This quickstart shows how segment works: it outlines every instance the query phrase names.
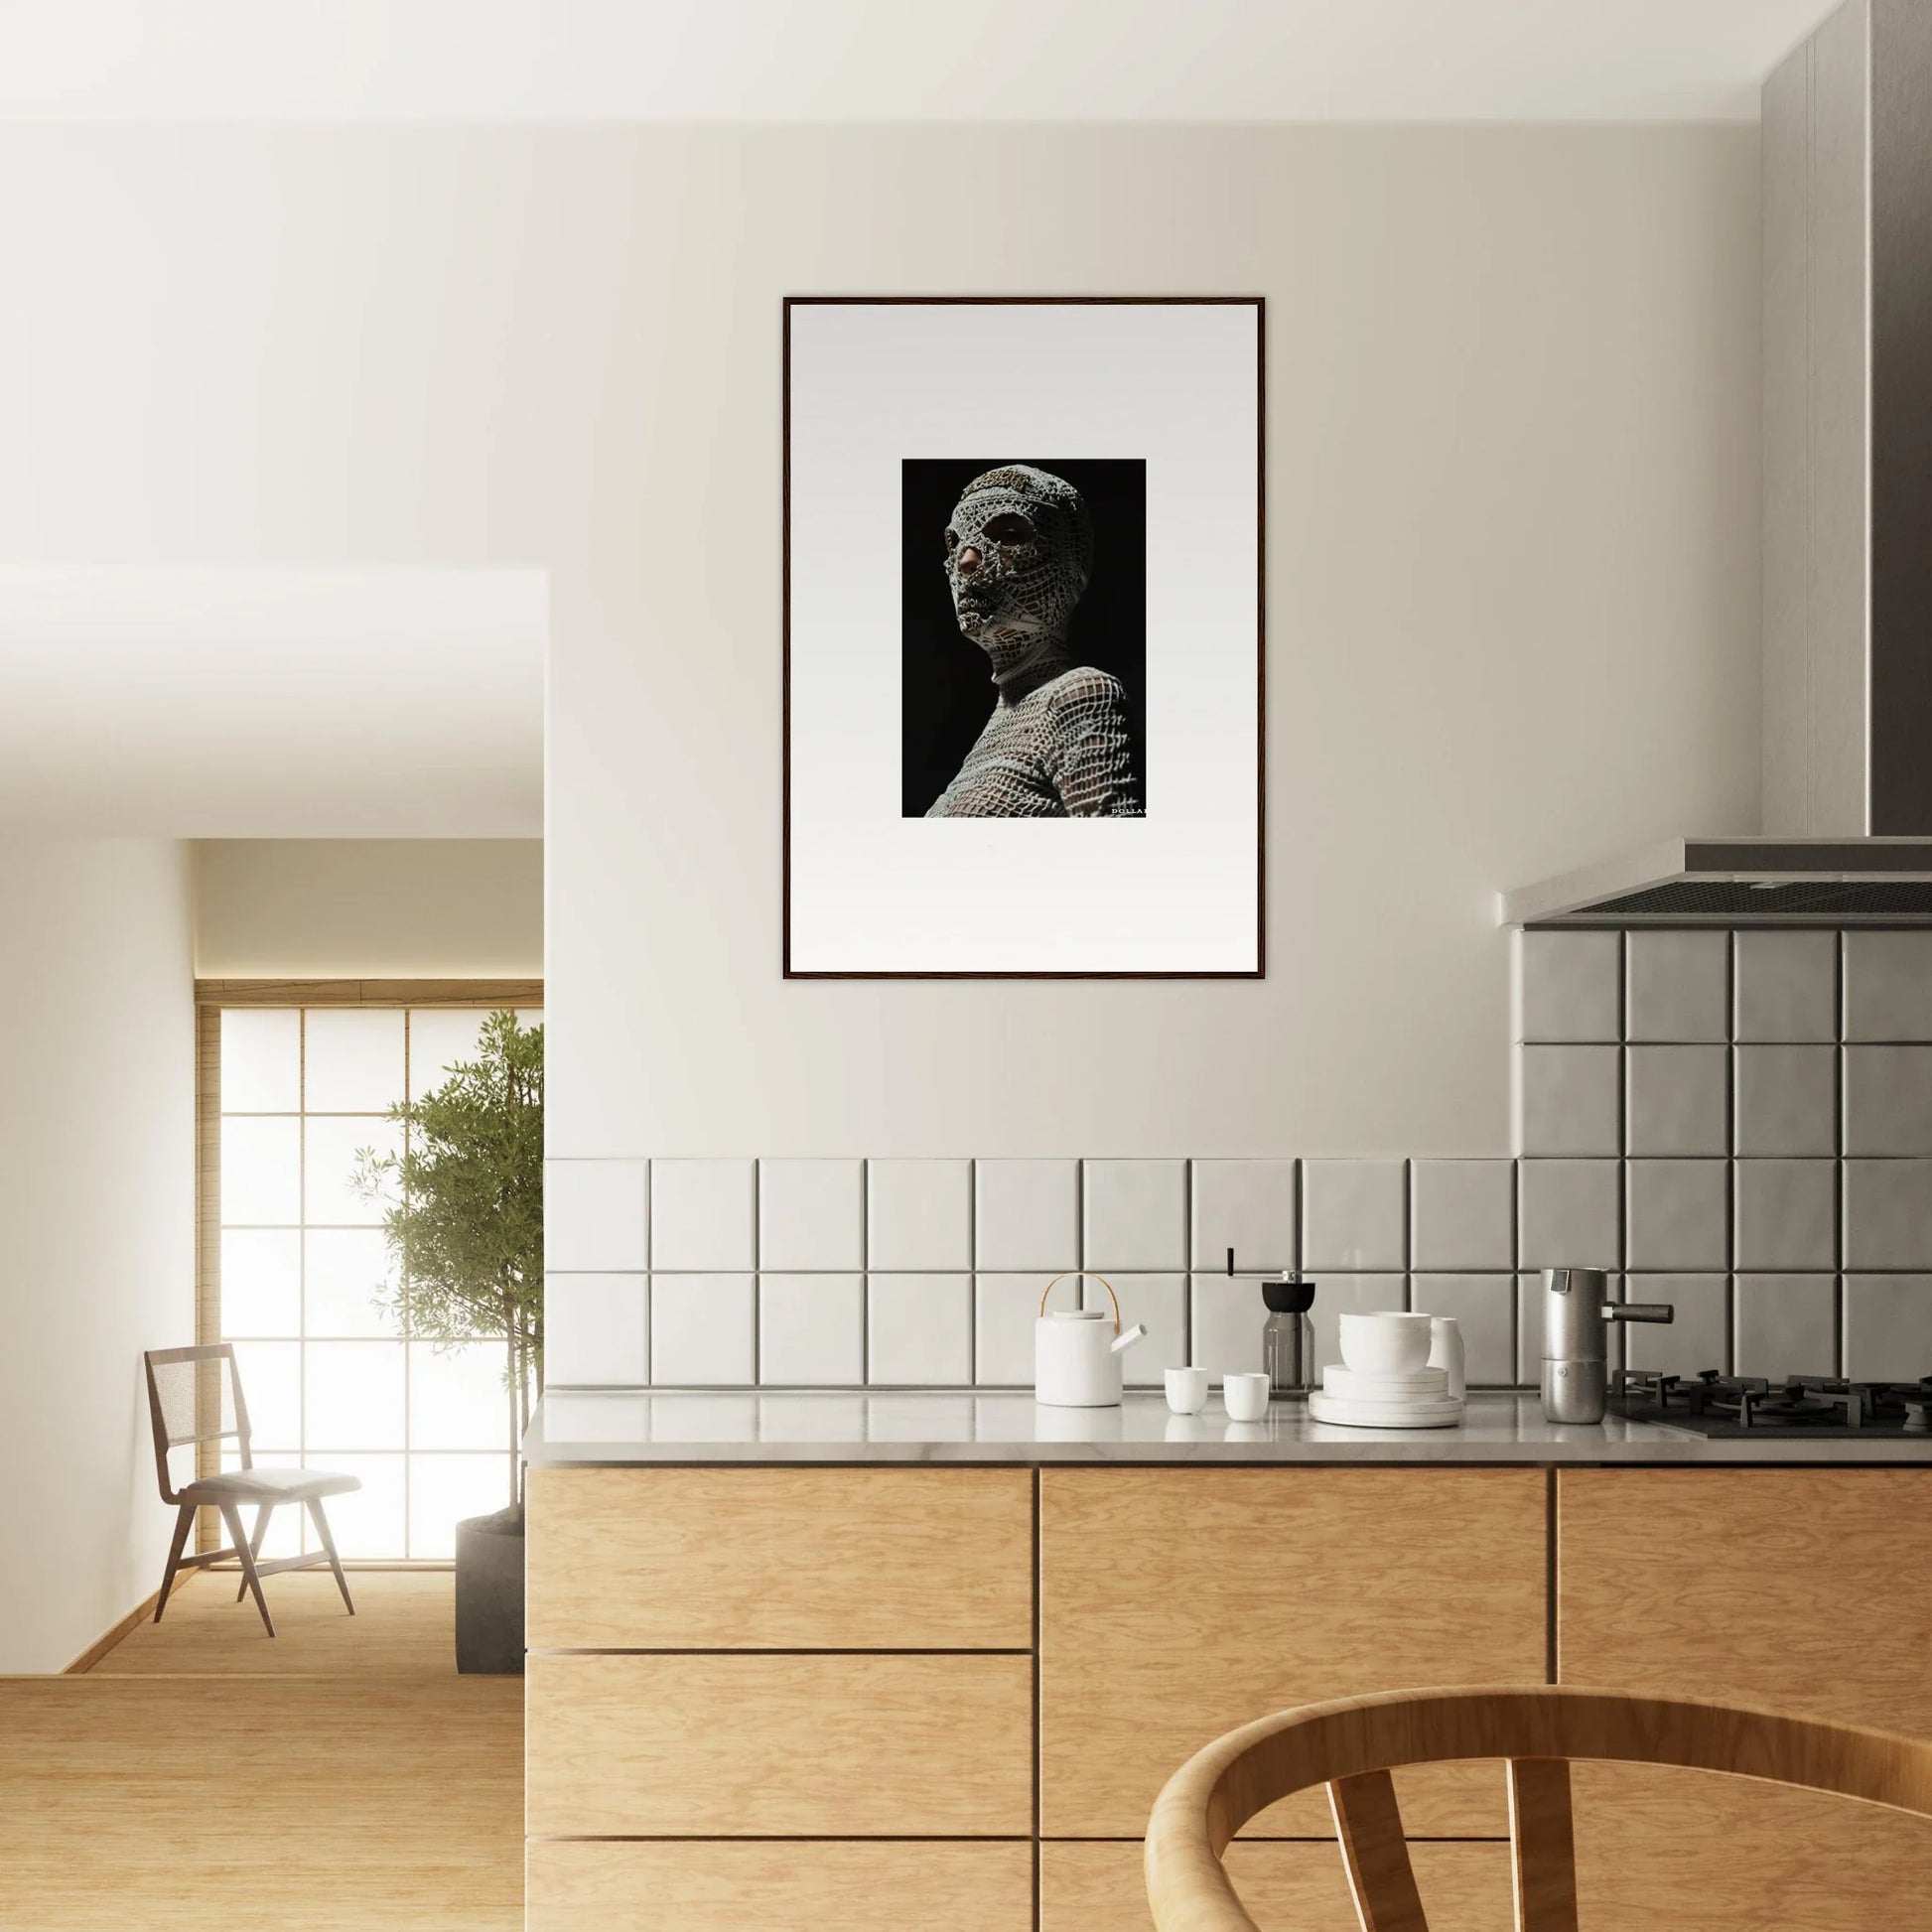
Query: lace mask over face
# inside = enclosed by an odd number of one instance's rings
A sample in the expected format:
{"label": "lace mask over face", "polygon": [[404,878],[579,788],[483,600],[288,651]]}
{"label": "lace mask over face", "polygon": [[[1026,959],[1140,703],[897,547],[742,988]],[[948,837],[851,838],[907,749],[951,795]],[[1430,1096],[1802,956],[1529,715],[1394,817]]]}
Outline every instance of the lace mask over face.
{"label": "lace mask over face", "polygon": [[967,485],[945,532],[945,564],[959,630],[988,653],[998,680],[1063,639],[1072,613],[1090,578],[1094,546],[1092,519],[1079,492],[1064,480],[1032,466],[1010,465],[987,472]]}

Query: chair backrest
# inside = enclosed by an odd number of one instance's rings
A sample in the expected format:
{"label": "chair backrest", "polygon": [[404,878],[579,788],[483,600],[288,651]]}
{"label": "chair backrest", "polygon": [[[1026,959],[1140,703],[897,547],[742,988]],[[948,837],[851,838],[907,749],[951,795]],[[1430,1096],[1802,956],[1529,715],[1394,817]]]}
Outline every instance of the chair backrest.
{"label": "chair backrest", "polygon": [[1342,1856],[1364,1932],[1428,1932],[1389,1772],[1407,1764],[1465,1759],[1506,1759],[1518,1932],[1576,1932],[1578,1918],[1568,1760],[1615,1760],[1717,1771],[1825,1791],[1932,1818],[1932,1742],[1889,1732],[1819,1723],[1756,1710],[1561,1687],[1396,1693],[1292,1709],[1223,1735],[1174,1773],[1156,1802],[1144,1845],[1147,1890],[1158,1932],[1260,1932],[1228,1881],[1220,1857],[1247,1820],[1288,1794],[1327,1784]]}
{"label": "chair backrest", "polygon": [[234,1439],[238,1442],[242,1467],[251,1467],[250,1429],[231,1343],[145,1351],[144,1361],[160,1490],[164,1503],[177,1503],[168,1457],[171,1448]]}

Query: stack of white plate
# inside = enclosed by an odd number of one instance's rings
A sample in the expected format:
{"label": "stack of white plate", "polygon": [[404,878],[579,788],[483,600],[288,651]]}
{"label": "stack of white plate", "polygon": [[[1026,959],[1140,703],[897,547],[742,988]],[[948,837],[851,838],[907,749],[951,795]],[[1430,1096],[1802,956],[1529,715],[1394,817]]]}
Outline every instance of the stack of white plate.
{"label": "stack of white plate", "polygon": [[1429,1315],[1378,1311],[1340,1315],[1342,1363],[1324,1368],[1322,1389],[1310,1395],[1309,1414],[1314,1421],[1366,1428],[1430,1428],[1453,1426],[1463,1418],[1463,1401],[1449,1393],[1449,1370],[1426,1365],[1431,1345]]}

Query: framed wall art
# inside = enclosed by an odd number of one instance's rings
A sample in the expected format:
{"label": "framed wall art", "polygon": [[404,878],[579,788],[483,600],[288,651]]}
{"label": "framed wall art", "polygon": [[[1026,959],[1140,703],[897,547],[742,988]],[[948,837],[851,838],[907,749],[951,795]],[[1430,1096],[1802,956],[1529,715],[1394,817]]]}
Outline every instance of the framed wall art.
{"label": "framed wall art", "polygon": [[787,977],[1260,977],[1264,971],[1263,672],[1263,302],[1257,298],[791,298],[784,306],[784,970]]}

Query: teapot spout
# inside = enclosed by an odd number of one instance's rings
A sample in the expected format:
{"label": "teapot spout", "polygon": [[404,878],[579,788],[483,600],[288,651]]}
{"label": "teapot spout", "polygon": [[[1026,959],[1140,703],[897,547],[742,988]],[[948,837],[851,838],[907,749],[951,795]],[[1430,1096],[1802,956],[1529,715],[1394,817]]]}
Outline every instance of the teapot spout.
{"label": "teapot spout", "polygon": [[1116,1356],[1140,1340],[1145,1338],[1148,1332],[1146,1325],[1138,1322],[1131,1328],[1123,1332],[1112,1341],[1110,1352]]}

